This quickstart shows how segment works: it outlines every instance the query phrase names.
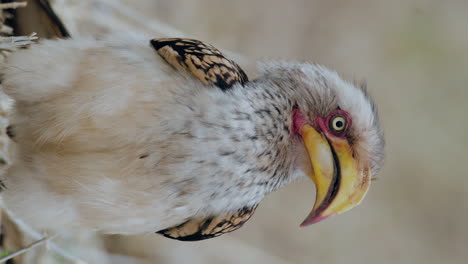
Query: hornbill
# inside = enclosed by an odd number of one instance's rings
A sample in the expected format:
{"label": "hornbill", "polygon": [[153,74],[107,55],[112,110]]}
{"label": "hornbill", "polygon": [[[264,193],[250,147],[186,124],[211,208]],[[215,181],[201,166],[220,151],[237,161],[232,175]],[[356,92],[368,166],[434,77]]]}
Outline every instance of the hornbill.
{"label": "hornbill", "polygon": [[[303,176],[311,177],[317,187],[315,204],[301,226],[305,226],[350,209],[359,204],[367,192],[371,179],[382,166],[384,142],[376,107],[365,87],[342,79],[336,72],[317,64],[277,61],[261,64],[258,78],[250,81],[239,65],[212,46],[197,40],[176,38],[152,39],[127,33],[118,33],[102,39],[79,37],[51,40],[41,39],[39,43],[12,53],[1,68],[3,90],[15,101],[10,132],[13,142],[11,152],[13,162],[3,177],[5,188],[2,193],[6,206],[18,217],[38,229],[86,228],[108,233],[131,234],[155,232],[180,240],[199,240],[218,236],[237,229],[248,220],[265,195]],[[55,14],[47,17],[60,24],[53,30],[60,37],[69,37],[65,28]],[[46,13],[54,11],[46,8]]]}

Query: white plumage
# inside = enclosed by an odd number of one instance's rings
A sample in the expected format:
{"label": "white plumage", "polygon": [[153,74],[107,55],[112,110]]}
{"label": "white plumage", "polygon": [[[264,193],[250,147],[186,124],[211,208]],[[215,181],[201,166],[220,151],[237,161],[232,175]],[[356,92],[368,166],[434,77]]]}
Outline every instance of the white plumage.
{"label": "white plumage", "polygon": [[205,86],[190,75],[175,70],[150,47],[148,38],[125,35],[104,40],[80,38],[67,40],[45,41],[28,49],[14,53],[2,67],[4,91],[15,100],[15,112],[11,120],[15,135],[11,150],[15,160],[4,176],[6,188],[3,193],[6,205],[18,216],[38,229],[54,229],[83,227],[110,233],[123,233],[127,234],[153,232],[180,224],[189,219],[225,214],[247,206],[255,206],[263,199],[264,195],[311,171],[307,153],[300,139],[292,134],[292,110],[298,106],[312,122],[317,115],[325,115],[338,107],[349,112],[354,124],[351,131],[354,141],[355,153],[363,166],[370,166],[375,173],[380,166],[383,143],[375,112],[371,102],[364,92],[353,84],[342,80],[337,74],[321,66],[291,63],[273,63],[265,65],[260,78],[243,87],[239,84],[225,92],[213,86]]}

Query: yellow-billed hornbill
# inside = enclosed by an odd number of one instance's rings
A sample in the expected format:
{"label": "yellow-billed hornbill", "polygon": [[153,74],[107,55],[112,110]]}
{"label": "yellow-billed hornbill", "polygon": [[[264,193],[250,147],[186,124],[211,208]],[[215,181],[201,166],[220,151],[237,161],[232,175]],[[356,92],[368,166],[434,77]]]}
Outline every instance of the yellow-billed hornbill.
{"label": "yellow-billed hornbill", "polygon": [[158,231],[165,236],[182,240],[201,240],[235,230],[247,221],[265,195],[304,175],[310,176],[316,186],[316,199],[314,207],[301,225],[307,225],[348,210],[360,203],[369,187],[371,177],[380,169],[383,157],[383,138],[375,105],[363,87],[344,80],[336,73],[320,65],[291,62],[271,62],[261,66],[259,78],[250,81],[240,67],[212,46],[195,40],[183,39],[148,39],[131,34],[119,34],[100,40],[79,37],[65,40],[44,40],[24,50],[13,53],[2,70],[4,91],[15,100],[15,113],[11,120],[14,134],[14,161],[4,176],[6,188],[3,193],[6,205],[18,216],[37,228],[48,229],[83,227],[110,233],[132,234]]}

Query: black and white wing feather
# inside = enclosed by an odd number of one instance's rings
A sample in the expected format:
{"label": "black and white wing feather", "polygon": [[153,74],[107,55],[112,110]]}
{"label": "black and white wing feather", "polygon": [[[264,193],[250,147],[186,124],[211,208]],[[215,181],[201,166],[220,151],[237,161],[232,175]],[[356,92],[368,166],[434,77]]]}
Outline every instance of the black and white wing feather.
{"label": "black and white wing feather", "polygon": [[238,83],[242,85],[248,82],[248,77],[238,64],[228,58],[216,48],[210,45],[194,39],[176,38],[151,39],[151,44],[162,58],[169,64],[178,70],[186,72],[192,75],[201,81],[204,85],[214,85],[223,90],[227,90],[235,84]]}

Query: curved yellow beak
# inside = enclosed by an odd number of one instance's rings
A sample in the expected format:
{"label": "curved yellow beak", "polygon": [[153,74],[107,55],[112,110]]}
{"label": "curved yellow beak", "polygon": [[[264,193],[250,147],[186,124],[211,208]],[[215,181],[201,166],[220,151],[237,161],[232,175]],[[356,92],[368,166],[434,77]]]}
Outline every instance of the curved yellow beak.
{"label": "curved yellow beak", "polygon": [[308,175],[314,182],[316,186],[316,199],[313,209],[300,226],[306,226],[320,221],[330,216],[350,210],[361,202],[368,190],[370,185],[370,173],[369,168],[359,169],[358,163],[353,156],[351,147],[346,139],[334,137],[327,137],[322,133],[317,132],[315,129],[308,125],[304,125],[299,131],[304,141],[314,171]]}

